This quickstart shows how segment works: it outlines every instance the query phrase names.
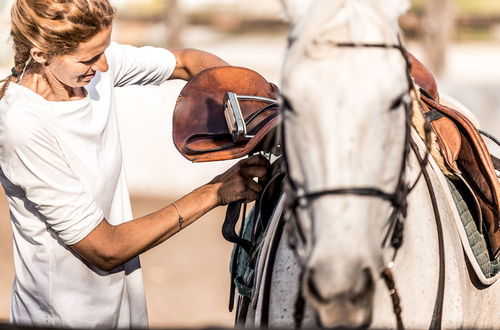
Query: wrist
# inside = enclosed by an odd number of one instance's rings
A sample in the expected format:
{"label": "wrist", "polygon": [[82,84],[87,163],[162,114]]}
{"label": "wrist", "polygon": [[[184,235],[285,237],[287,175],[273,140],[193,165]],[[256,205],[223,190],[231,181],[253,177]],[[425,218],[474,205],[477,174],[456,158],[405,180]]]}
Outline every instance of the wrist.
{"label": "wrist", "polygon": [[218,183],[211,183],[213,182],[203,185],[199,188],[202,196],[199,196],[208,203],[210,209],[214,208],[220,205],[220,197],[218,192],[220,184]]}

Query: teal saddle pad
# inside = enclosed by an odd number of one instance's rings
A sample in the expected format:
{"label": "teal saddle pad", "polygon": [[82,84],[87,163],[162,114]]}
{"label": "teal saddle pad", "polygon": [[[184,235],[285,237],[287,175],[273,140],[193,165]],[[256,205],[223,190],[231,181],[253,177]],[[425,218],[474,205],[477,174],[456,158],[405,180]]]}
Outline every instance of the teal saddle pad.
{"label": "teal saddle pad", "polygon": [[500,270],[500,257],[493,259],[491,259],[486,240],[483,234],[479,231],[475,220],[471,213],[467,204],[454,182],[448,178],[448,183],[459,214],[466,233],[469,244],[476,259],[482,271],[486,278],[494,277]]}

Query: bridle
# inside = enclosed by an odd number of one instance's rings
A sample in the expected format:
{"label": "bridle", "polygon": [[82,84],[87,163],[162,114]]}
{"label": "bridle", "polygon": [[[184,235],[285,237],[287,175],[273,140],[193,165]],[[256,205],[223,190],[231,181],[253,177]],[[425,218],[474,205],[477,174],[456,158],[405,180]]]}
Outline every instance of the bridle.
{"label": "bridle", "polygon": [[[392,193],[388,193],[378,188],[368,187],[355,187],[326,189],[317,191],[308,191],[297,183],[290,175],[287,176],[289,185],[291,189],[289,189],[290,199],[289,208],[295,210],[298,208],[306,208],[312,201],[328,195],[354,195],[366,197],[376,197],[388,201],[391,205],[393,210],[389,218],[388,223],[390,224],[388,234],[384,240],[384,246],[391,235],[391,245],[396,249],[400,247],[402,242],[404,223],[407,213],[407,208],[406,197],[411,192],[415,185],[410,186],[405,181],[406,166],[409,158],[411,134],[412,100],[410,93],[415,88],[411,74],[411,63],[400,40],[398,44],[393,44],[377,43],[373,44],[361,43],[331,43],[332,47],[359,48],[374,48],[395,49],[400,51],[406,63],[407,67],[406,71],[409,90],[401,98],[398,103],[403,103],[406,117],[405,126],[405,138],[403,155],[395,191]],[[295,112],[285,98],[282,110],[286,116],[286,112]],[[286,148],[282,146],[285,166],[288,166],[286,154]],[[282,134],[285,130],[284,119],[281,124]],[[284,146],[284,138],[282,143]],[[290,173],[287,168],[287,173]]]}
{"label": "bridle", "polygon": [[[418,155],[421,171],[413,184],[409,185],[405,179],[411,146],[417,153],[416,147],[411,138],[411,127],[413,94],[415,98],[418,94],[411,73],[411,62],[399,37],[398,44],[376,43],[342,43],[330,42],[331,47],[348,48],[372,48],[395,49],[400,51],[406,63],[406,73],[409,89],[396,103],[395,107],[390,109],[398,108],[403,103],[406,117],[404,150],[397,183],[395,191],[391,193],[386,192],[378,188],[370,187],[353,187],[331,188],[315,191],[308,191],[291,177],[288,167],[284,136],[285,130],[284,117],[295,112],[289,102],[284,98],[282,108],[281,134],[282,152],[284,160],[285,172],[287,173],[289,204],[286,220],[291,222],[296,234],[304,244],[306,240],[304,231],[298,220],[297,209],[306,210],[312,202],[325,196],[340,196],[351,195],[363,197],[374,197],[382,199],[390,203],[393,208],[388,220],[388,229],[382,244],[382,249],[391,246],[394,250],[391,260],[380,268],[380,274],[385,282],[392,300],[393,310],[396,317],[398,329],[404,329],[401,313],[401,305],[392,270],[397,252],[403,242],[403,233],[405,221],[407,214],[407,197],[415,187],[423,174],[429,186],[431,182],[425,169],[429,155],[428,150],[423,158]],[[295,324],[298,329],[303,321],[305,301],[300,289],[295,306]],[[297,242],[290,242],[290,246],[298,256]],[[434,196],[431,196],[433,201],[437,222],[439,216]],[[430,124],[426,121],[425,130],[429,141]],[[302,266],[302,273],[299,280],[299,286],[302,281],[304,270]],[[298,261],[305,262],[302,258],[298,257]],[[431,195],[433,195],[432,187],[429,187]],[[440,325],[440,314],[438,316]]]}

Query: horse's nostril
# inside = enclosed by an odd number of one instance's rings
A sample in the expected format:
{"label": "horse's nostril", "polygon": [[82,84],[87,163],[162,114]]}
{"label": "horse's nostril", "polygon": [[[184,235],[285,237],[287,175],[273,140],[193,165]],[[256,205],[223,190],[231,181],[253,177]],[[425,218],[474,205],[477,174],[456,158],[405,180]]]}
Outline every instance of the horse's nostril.
{"label": "horse's nostril", "polygon": [[307,285],[310,295],[314,297],[314,299],[315,299],[321,303],[327,303],[328,301],[329,300],[324,297],[323,297],[317,287],[316,283],[314,279],[314,269],[309,269],[307,276]]}
{"label": "horse's nostril", "polygon": [[374,281],[371,272],[367,267],[362,272],[358,279],[355,283],[351,291],[351,302],[355,303],[364,298],[372,292],[374,288]]}
{"label": "horse's nostril", "polygon": [[[350,288],[345,288],[348,290],[337,292],[336,298],[338,298],[342,296],[355,305],[363,301],[373,293],[375,284],[371,272],[367,267],[362,271],[357,273],[357,277],[353,274],[350,284]],[[308,269],[306,276],[306,284],[309,295],[320,304],[329,304],[334,297],[324,296],[324,290],[317,286],[319,283],[315,277],[315,269]]]}

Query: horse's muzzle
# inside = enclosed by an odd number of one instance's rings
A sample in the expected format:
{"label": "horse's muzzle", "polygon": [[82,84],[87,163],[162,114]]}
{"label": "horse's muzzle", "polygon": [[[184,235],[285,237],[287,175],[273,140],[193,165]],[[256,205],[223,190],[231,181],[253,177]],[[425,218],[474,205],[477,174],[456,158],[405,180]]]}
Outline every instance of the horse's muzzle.
{"label": "horse's muzzle", "polygon": [[[370,324],[372,316],[372,306],[375,286],[373,277],[369,269],[365,268],[361,272],[351,275],[351,279],[348,286],[344,288],[335,288],[334,294],[329,294],[321,287],[322,283],[318,280],[314,269],[309,269],[304,276],[303,288],[305,298],[313,307],[317,311],[321,325],[326,328],[335,328],[339,327],[348,328],[365,328]],[[336,279],[331,279],[334,284]]]}

